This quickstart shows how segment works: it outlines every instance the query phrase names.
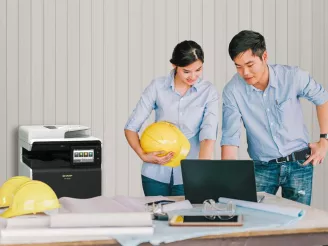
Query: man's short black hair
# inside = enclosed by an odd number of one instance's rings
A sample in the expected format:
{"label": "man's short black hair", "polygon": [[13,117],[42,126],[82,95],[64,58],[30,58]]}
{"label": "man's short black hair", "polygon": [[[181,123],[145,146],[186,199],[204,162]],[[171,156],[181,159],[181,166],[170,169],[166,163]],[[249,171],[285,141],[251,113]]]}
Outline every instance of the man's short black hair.
{"label": "man's short black hair", "polygon": [[257,56],[262,60],[262,56],[265,50],[266,50],[266,46],[264,37],[259,33],[254,31],[248,30],[243,30],[234,36],[231,41],[229,45],[229,54],[232,60],[233,60],[240,54],[245,52],[250,49],[251,49],[252,53]]}

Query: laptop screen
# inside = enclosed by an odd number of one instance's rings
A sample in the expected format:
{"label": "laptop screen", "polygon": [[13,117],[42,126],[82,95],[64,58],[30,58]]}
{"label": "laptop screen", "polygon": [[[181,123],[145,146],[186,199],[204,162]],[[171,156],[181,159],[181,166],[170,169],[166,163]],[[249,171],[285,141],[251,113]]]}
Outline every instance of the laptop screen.
{"label": "laptop screen", "polygon": [[185,193],[185,199],[194,204],[201,204],[207,199],[211,199],[218,201],[218,197],[223,197],[256,202],[257,200],[256,187],[253,161],[249,160],[190,160],[186,159],[181,161],[182,175]]}

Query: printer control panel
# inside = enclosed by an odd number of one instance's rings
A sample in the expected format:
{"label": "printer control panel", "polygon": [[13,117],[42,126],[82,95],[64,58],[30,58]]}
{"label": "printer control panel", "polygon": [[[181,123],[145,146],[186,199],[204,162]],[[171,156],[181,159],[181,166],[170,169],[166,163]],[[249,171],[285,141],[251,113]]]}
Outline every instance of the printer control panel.
{"label": "printer control panel", "polygon": [[101,167],[101,155],[102,150],[101,141],[97,140],[91,141],[49,141],[35,142],[32,147],[30,151],[22,147],[21,155],[22,153],[22,162],[28,166],[32,168],[52,168],[75,167]]}
{"label": "printer control panel", "polygon": [[78,149],[74,149],[73,152],[73,163],[82,163],[86,162],[91,163],[89,162],[93,163],[94,161],[94,149],[84,149],[80,150]]}
{"label": "printer control panel", "polygon": [[76,167],[81,166],[94,166],[101,165],[101,147],[100,143],[98,144],[90,144],[88,146],[86,142],[85,145],[79,144],[81,145],[71,145],[71,161],[72,165]]}

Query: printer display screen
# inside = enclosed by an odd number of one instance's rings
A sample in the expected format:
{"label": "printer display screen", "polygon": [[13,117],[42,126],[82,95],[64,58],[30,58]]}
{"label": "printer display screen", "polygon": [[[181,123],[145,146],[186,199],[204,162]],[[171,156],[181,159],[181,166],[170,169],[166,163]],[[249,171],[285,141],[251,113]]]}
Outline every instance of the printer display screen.
{"label": "printer display screen", "polygon": [[73,163],[90,162],[94,162],[94,149],[85,149],[81,150],[73,150]]}

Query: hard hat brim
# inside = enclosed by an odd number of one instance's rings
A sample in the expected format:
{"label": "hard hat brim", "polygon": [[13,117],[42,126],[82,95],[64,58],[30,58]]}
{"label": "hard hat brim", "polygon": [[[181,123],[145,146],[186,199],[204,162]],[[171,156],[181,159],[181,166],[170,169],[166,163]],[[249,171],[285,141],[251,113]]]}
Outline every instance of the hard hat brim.
{"label": "hard hat brim", "polygon": [[58,199],[55,193],[50,186],[43,182],[35,180],[32,180],[25,183],[18,188],[14,195],[12,203],[8,209],[3,212],[0,216],[4,218],[9,218],[21,215],[30,214],[34,214],[43,212],[47,210],[55,209],[60,207]]}
{"label": "hard hat brim", "polygon": [[10,218],[18,215],[16,214],[14,214],[11,208],[9,208],[6,210],[1,214],[0,213],[0,217],[5,218]]}
{"label": "hard hat brim", "polygon": [[4,208],[10,206],[11,202],[12,202],[12,198],[16,190],[23,184],[32,180],[28,177],[24,176],[16,176],[9,178],[0,188],[0,208]]}

